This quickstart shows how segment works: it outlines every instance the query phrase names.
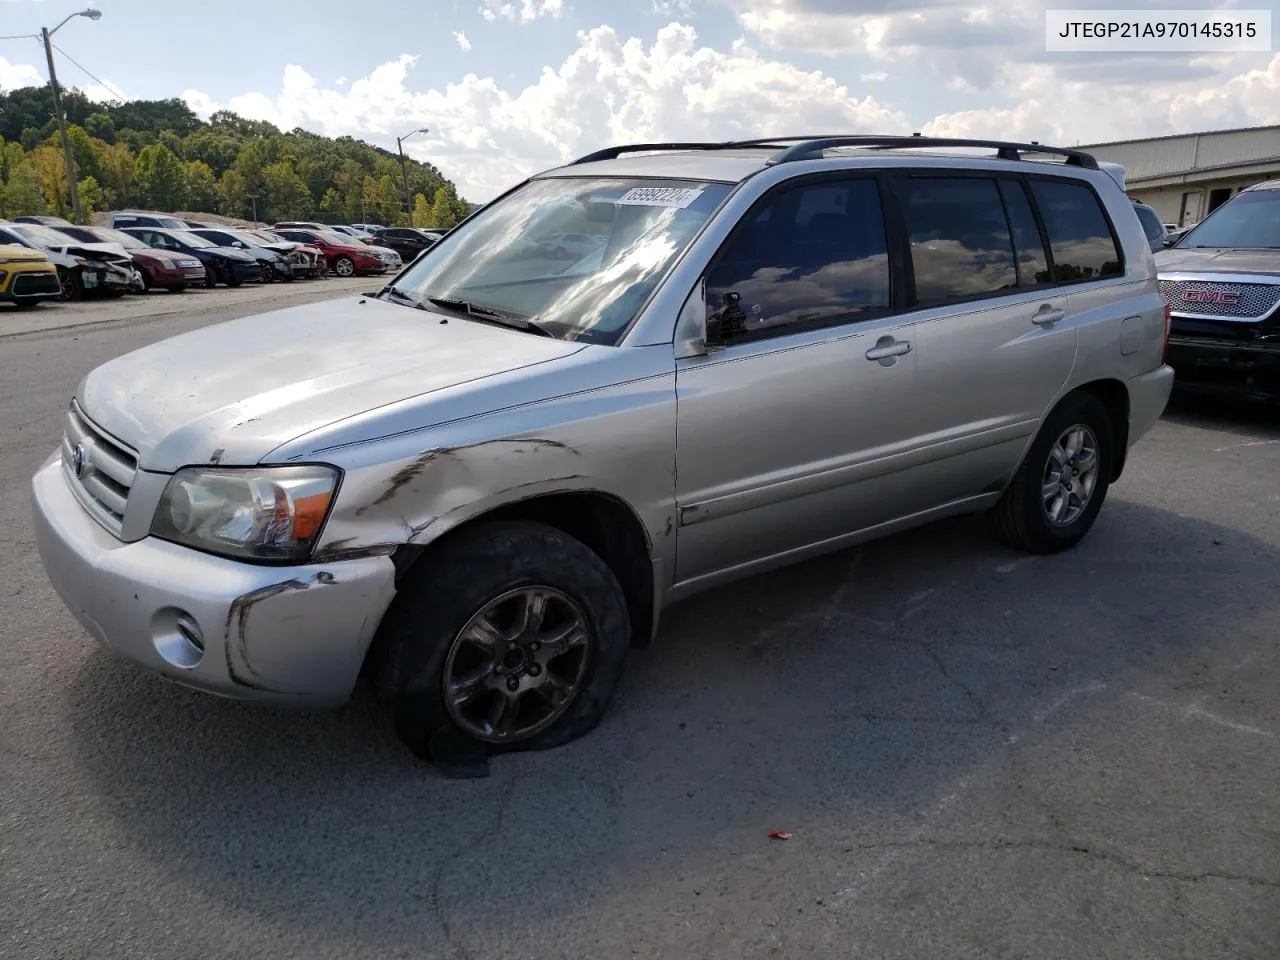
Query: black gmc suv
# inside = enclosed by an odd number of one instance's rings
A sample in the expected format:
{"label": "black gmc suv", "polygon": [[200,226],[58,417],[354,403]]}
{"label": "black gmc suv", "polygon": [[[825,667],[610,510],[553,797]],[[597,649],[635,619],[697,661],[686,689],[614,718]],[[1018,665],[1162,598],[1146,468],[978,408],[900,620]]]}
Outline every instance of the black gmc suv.
{"label": "black gmc suv", "polygon": [[1172,247],[1155,255],[1161,289],[1172,313],[1167,361],[1176,371],[1176,387],[1280,402],[1280,180],[1273,180],[1243,190],[1183,236]]}

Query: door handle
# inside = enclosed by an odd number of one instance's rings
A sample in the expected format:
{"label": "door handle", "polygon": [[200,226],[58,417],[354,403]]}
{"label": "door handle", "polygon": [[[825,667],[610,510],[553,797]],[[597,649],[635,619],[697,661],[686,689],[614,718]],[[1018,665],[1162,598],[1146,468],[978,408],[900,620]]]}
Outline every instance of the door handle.
{"label": "door handle", "polygon": [[870,361],[880,361],[907,354],[911,349],[911,344],[906,341],[898,341],[888,337],[881,339],[876,346],[868,350],[865,355],[866,359]]}
{"label": "door handle", "polygon": [[1061,321],[1065,316],[1065,311],[1061,309],[1053,308],[1046,304],[1032,317],[1032,323],[1038,326],[1046,326]]}

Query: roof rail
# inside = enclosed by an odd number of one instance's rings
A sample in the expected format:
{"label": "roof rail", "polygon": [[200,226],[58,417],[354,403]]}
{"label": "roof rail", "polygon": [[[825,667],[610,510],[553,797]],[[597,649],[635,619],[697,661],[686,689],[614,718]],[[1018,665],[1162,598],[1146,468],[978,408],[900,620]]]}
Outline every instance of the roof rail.
{"label": "roof rail", "polygon": [[998,159],[1018,161],[1023,159],[1022,152],[1064,155],[1066,164],[1093,170],[1099,169],[1095,157],[1083,151],[1039,144],[986,140],[926,137],[916,133],[909,136],[864,135],[831,135],[785,136],[743,140],[711,142],[674,142],[619,145],[602,149],[568,162],[568,166],[615,159],[627,153],[694,150],[708,151],[768,147],[778,147],[783,151],[768,161],[770,165],[809,159],[822,159],[825,150],[838,147],[864,147],[870,149],[895,149],[929,147],[975,147],[996,149]]}
{"label": "roof rail", "polygon": [[771,164],[822,158],[825,150],[840,147],[864,147],[870,149],[907,149],[925,147],[982,147],[995,149],[997,158],[1005,160],[1020,161],[1023,152],[1052,154],[1066,157],[1065,164],[1098,170],[1097,162],[1091,154],[1078,150],[1027,143],[972,139],[926,137],[914,133],[912,136],[883,136],[869,135],[837,136],[818,138],[795,144],[770,160]]}

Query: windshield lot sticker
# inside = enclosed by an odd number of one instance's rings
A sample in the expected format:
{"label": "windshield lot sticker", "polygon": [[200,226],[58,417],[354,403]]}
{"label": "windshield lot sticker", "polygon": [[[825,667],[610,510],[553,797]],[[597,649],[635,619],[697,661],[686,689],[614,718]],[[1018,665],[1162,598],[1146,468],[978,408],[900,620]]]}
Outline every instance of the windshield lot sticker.
{"label": "windshield lot sticker", "polygon": [[703,193],[703,188],[639,187],[628,190],[616,202],[622,205],[641,205],[667,207],[685,209]]}

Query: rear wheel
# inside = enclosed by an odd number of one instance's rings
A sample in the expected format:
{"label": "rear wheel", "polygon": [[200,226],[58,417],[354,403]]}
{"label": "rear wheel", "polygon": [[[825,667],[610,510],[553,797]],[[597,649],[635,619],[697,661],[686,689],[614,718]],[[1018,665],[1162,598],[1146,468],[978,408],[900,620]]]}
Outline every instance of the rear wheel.
{"label": "rear wheel", "polygon": [[461,533],[443,548],[426,556],[410,574],[386,616],[384,639],[371,670],[379,699],[391,716],[398,736],[415,753],[429,760],[431,739],[445,730],[485,745],[492,752],[555,747],[584,735],[599,723],[621,675],[631,638],[624,593],[607,565],[584,544],[554,528],[534,522],[484,523]]}
{"label": "rear wheel", "polygon": [[1105,405],[1090,393],[1075,393],[1065,398],[1048,416],[1013,481],[990,514],[996,535],[1007,544],[1033,553],[1046,554],[1068,549],[1078,543],[1090,530],[1105,500],[1113,466],[1113,426]]}

